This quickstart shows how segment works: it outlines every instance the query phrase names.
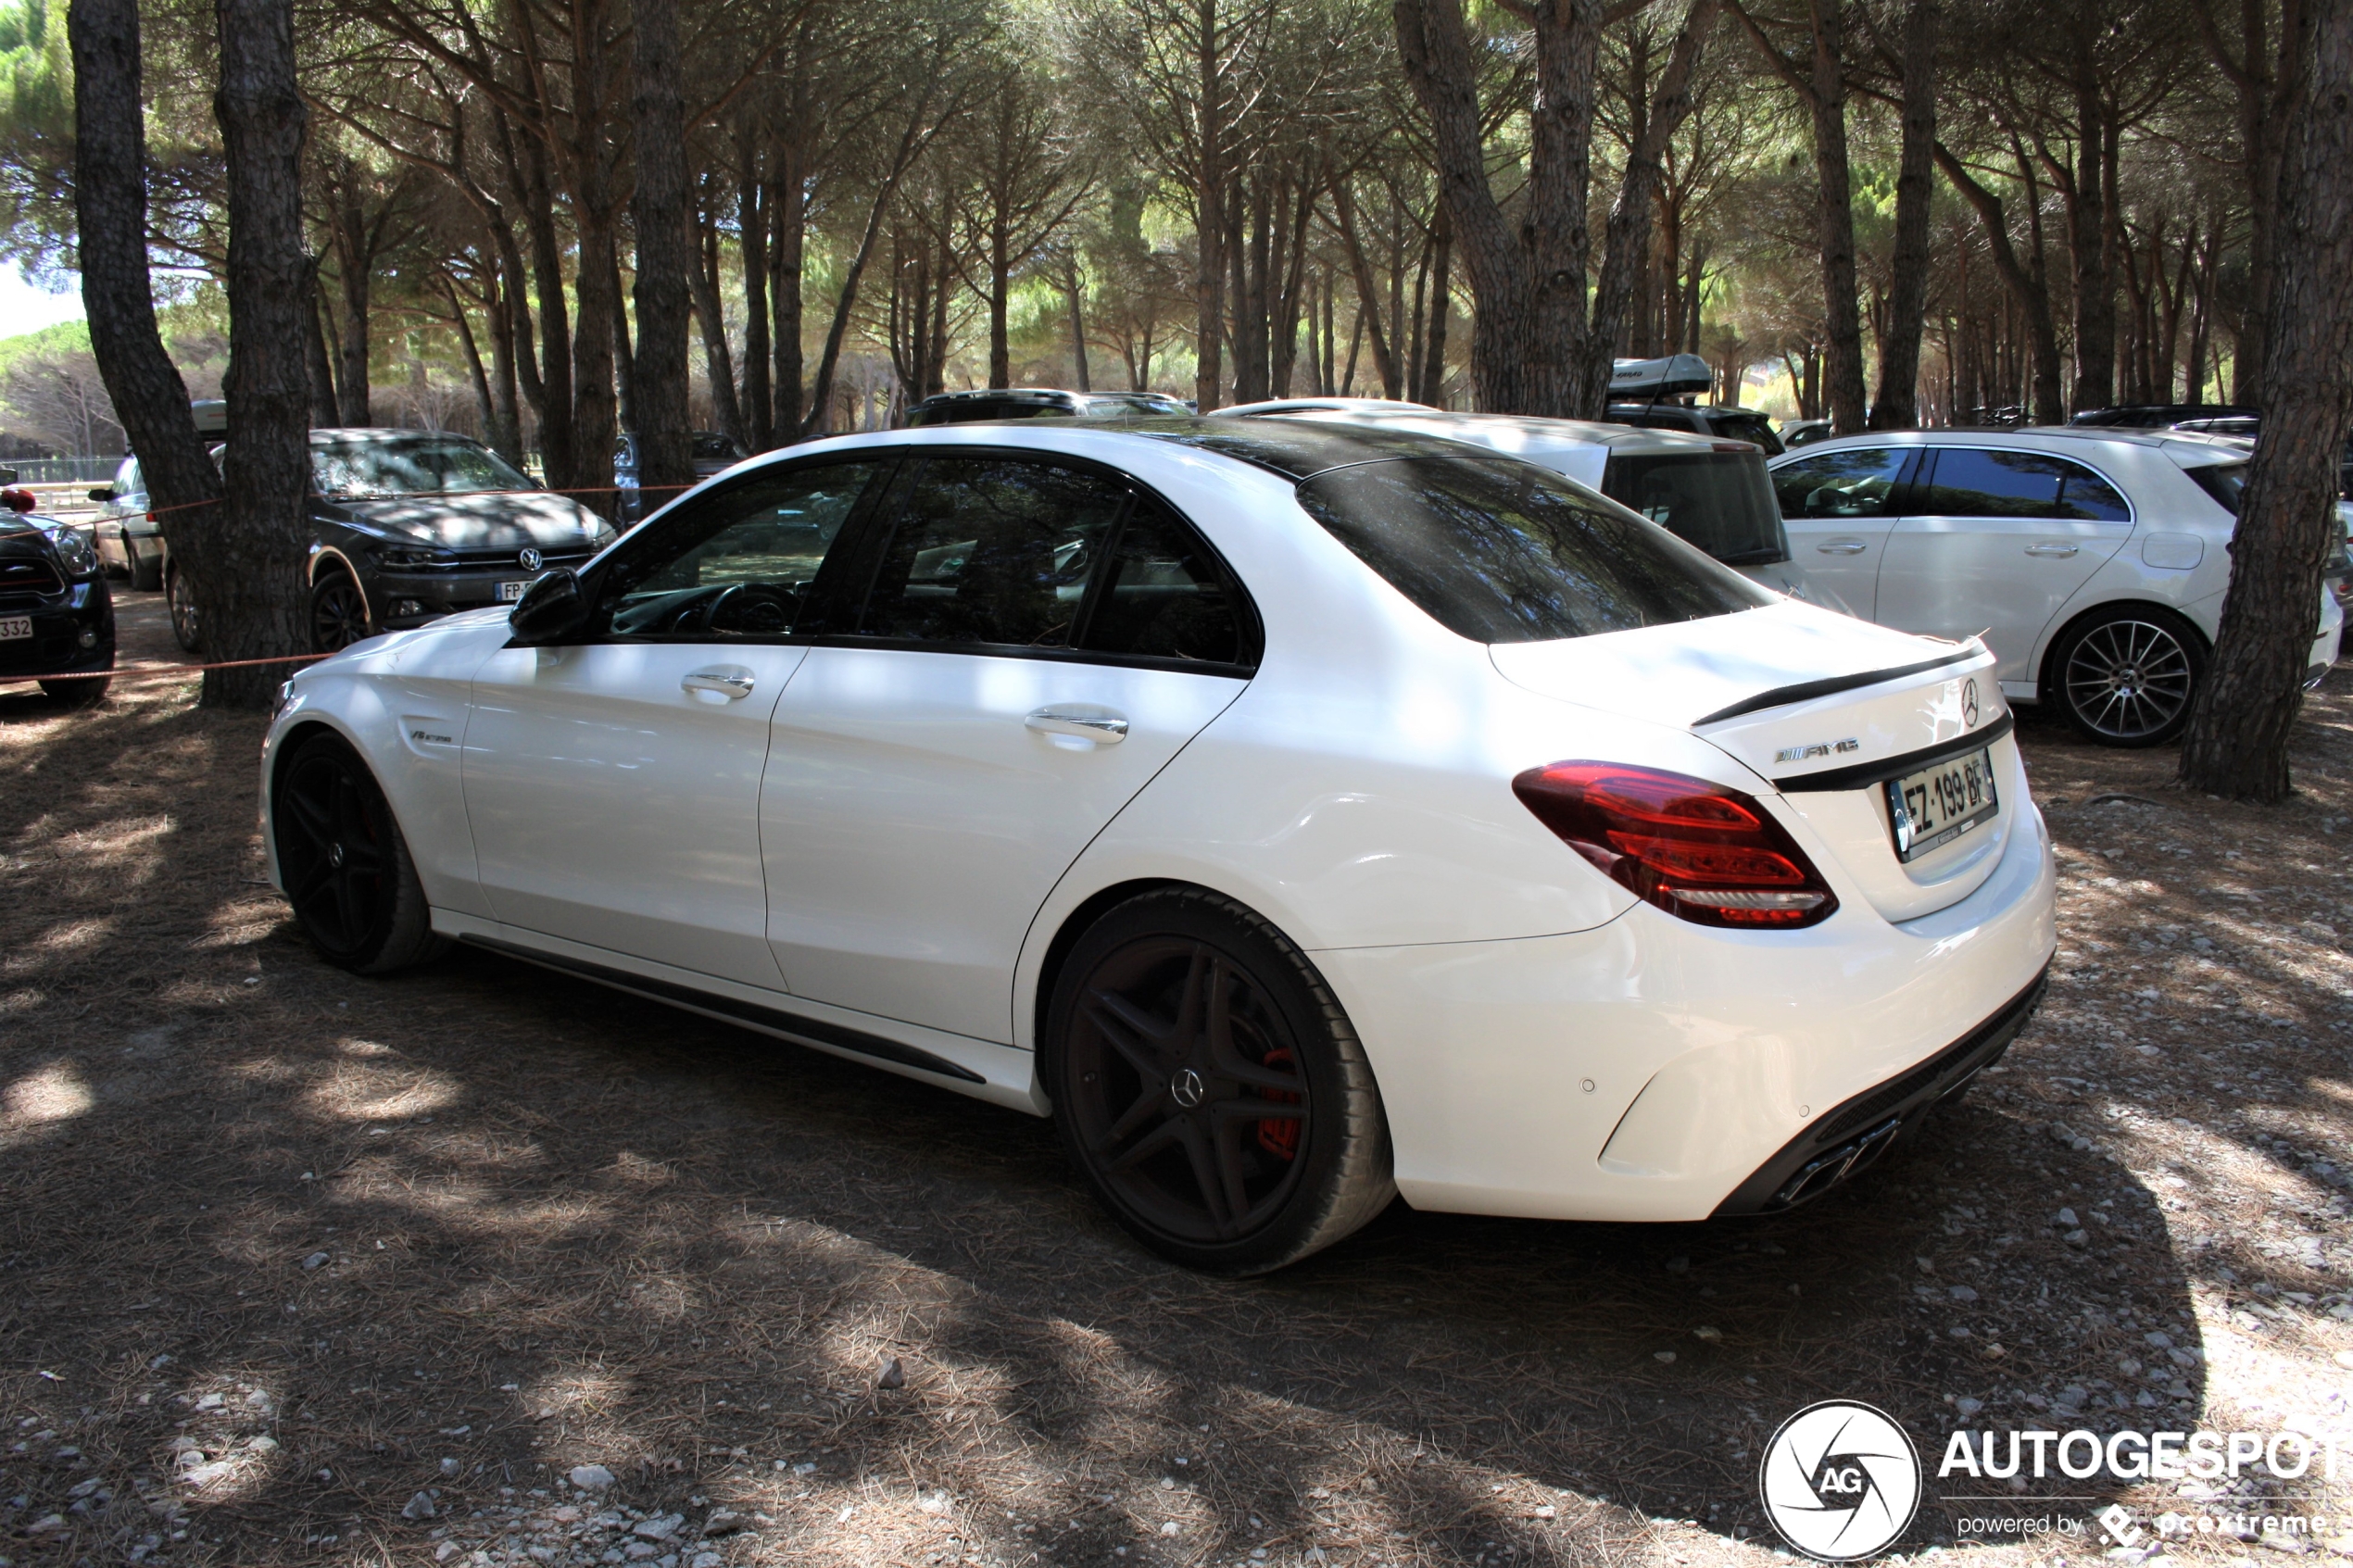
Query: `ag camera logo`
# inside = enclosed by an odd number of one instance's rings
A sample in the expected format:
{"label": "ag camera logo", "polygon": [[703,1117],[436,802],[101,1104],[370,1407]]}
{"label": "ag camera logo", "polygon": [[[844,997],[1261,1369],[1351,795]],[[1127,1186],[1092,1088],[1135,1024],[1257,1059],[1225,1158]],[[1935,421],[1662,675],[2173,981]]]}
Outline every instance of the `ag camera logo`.
{"label": "ag camera logo", "polygon": [[1844,1562],[1871,1557],[1893,1544],[1911,1524],[1921,1498],[1922,1470],[1917,1449],[1903,1428],[1882,1411],[1856,1401],[1829,1400],[1805,1408],[1781,1424],[1764,1449],[1759,1479],[1762,1506],[1774,1527],[1793,1549],[1823,1562]]}

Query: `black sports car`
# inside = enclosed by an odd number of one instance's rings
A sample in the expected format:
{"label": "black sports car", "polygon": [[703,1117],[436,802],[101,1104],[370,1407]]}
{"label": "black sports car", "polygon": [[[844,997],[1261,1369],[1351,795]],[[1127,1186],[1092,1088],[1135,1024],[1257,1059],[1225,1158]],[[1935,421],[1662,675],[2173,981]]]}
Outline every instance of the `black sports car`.
{"label": "black sports car", "polygon": [[386,429],[323,429],[311,432],[313,486],[308,510],[316,533],[308,562],[313,646],[329,653],[378,632],[411,627],[456,611],[518,600],[528,583],[547,569],[582,564],[617,535],[610,523],[566,497],[546,491],[487,447],[462,435]]}
{"label": "black sports car", "polygon": [[116,629],[111,596],[97,556],[82,534],[56,520],[16,509],[31,503],[31,495],[16,491],[0,513],[0,675],[41,677],[40,685],[51,697],[78,708],[94,705],[106,696],[110,678],[52,678],[111,671],[116,657]]}

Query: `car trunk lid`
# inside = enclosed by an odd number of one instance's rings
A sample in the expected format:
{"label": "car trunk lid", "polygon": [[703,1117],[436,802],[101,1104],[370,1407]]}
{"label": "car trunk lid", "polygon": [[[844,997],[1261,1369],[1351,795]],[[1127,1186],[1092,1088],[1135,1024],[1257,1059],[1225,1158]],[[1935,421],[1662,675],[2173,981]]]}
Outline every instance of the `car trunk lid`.
{"label": "car trunk lid", "polygon": [[[1805,824],[1857,891],[1888,920],[1912,920],[1967,897],[1990,875],[2024,806],[2024,776],[1989,652],[1975,641],[1956,645],[1901,633],[1787,601],[1735,615],[1579,639],[1493,646],[1490,654],[1499,672],[1515,684],[1561,700],[1689,729],[1775,785],[1786,810]],[[1967,775],[1970,760],[1990,750],[1996,814],[1951,834],[1906,861],[1899,851],[1887,785],[1891,780],[1941,766]]]}

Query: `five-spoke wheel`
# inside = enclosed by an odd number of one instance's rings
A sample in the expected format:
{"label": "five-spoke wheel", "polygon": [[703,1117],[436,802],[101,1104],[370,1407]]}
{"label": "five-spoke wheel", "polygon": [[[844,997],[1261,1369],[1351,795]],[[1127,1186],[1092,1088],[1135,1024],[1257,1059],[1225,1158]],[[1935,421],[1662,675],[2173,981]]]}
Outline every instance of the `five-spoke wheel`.
{"label": "five-spoke wheel", "polygon": [[371,974],[404,967],[438,951],[442,943],[432,935],[426,900],[387,800],[359,758],[337,736],[322,732],[297,741],[272,790],[275,845],[282,881],[298,922],[325,958],[342,967]]}
{"label": "five-spoke wheel", "polygon": [[2095,743],[2121,747],[2147,747],[2172,739],[2185,724],[2205,662],[2204,642],[2178,615],[2151,606],[2123,606],[2095,614],[2064,632],[2050,654],[2047,689],[2054,687],[2058,709],[2080,734]]}
{"label": "five-spoke wheel", "polygon": [[1194,1267],[1239,1274],[1272,1269],[1339,1239],[1377,1214],[1393,1194],[1385,1123],[1361,1045],[1307,958],[1250,910],[1200,891],[1149,892],[1112,909],[1081,937],[1063,964],[1048,1022],[1048,1073],[1065,1142],[1091,1184],[1120,1222],[1160,1252]]}

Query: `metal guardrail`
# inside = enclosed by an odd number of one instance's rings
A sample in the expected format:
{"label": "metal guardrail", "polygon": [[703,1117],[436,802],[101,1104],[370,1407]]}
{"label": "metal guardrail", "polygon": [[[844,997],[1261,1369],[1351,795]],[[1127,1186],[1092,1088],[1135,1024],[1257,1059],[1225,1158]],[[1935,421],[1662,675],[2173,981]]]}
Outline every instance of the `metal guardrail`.
{"label": "metal guardrail", "polygon": [[19,484],[79,484],[94,486],[111,482],[122,460],[121,456],[107,457],[90,456],[17,459],[0,459],[0,470],[14,470]]}

